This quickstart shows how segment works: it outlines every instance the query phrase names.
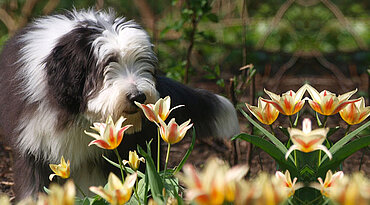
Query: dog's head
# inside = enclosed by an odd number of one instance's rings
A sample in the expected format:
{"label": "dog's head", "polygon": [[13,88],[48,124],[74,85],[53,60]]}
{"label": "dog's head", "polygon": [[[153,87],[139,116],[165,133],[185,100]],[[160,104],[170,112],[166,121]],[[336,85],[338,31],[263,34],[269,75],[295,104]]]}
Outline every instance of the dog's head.
{"label": "dog's head", "polygon": [[[30,27],[30,31],[24,36],[25,46],[25,58],[41,58],[27,48],[31,44],[36,48],[38,41],[45,44],[45,38],[49,38],[50,45],[43,51],[36,51],[45,56],[44,60],[41,62],[45,69],[46,80],[45,85],[48,94],[44,96],[67,115],[78,115],[82,114],[93,121],[104,121],[109,114],[116,120],[122,115],[127,118],[127,123],[135,124],[133,131],[139,131],[141,127],[141,119],[142,115],[134,101],[142,103],[154,103],[159,97],[155,84],[155,71],[157,63],[157,59],[152,49],[152,45],[147,34],[139,25],[132,21],[128,21],[124,18],[116,18],[113,12],[75,11],[66,15],[59,15],[40,20]],[[47,29],[45,36],[40,36],[41,29]],[[44,49],[42,45],[37,49]]]}

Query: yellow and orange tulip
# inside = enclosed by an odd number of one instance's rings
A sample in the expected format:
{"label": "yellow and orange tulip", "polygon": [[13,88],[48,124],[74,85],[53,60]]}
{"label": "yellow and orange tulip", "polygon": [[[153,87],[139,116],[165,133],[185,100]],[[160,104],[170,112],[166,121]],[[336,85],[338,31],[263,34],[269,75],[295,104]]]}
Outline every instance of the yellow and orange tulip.
{"label": "yellow and orange tulip", "polygon": [[129,164],[129,165],[134,171],[138,170],[140,163],[141,162],[145,163],[145,159],[142,157],[139,158],[138,153],[137,155],[136,151],[129,151],[129,160],[127,161],[128,160],[123,160],[123,163],[124,165]]}
{"label": "yellow and orange tulip", "polygon": [[304,152],[311,152],[317,150],[321,150],[325,152],[331,160],[332,156],[329,151],[322,143],[325,141],[329,128],[322,128],[316,129],[311,131],[311,120],[307,118],[306,117],[303,121],[303,126],[302,130],[301,130],[294,128],[288,128],[288,131],[290,135],[291,140],[293,144],[289,149],[286,154],[285,156],[286,160],[290,154],[293,150],[298,150]]}
{"label": "yellow and orange tulip", "polygon": [[141,104],[137,102],[134,103],[143,111],[143,112],[149,121],[155,122],[159,127],[160,120],[165,121],[169,115],[173,110],[183,106],[185,105],[180,105],[173,107],[175,108],[170,109],[171,99],[168,95],[164,99],[160,98],[155,104]]}
{"label": "yellow and orange tulip", "polygon": [[55,173],[48,176],[51,182],[54,176],[59,176],[64,179],[69,178],[70,174],[70,162],[68,159],[67,164],[63,156],[61,158],[61,163],[59,164],[49,164],[49,166],[52,170]]}
{"label": "yellow and orange tulip", "polygon": [[295,183],[297,182],[297,178],[295,177],[292,182],[291,178],[290,173],[287,169],[285,173],[285,174],[279,171],[278,170],[275,174],[275,176],[282,185],[283,183],[283,188],[286,190],[288,198],[289,197],[293,195],[294,195],[295,191],[296,190],[302,187],[302,184],[300,183]]}
{"label": "yellow and orange tulip", "polygon": [[110,115],[105,123],[93,123],[94,127],[90,128],[98,132],[99,134],[89,132],[85,131],[85,135],[86,134],[96,139],[89,143],[89,147],[90,146],[94,144],[99,147],[105,149],[110,149],[110,150],[114,149],[119,146],[123,138],[124,133],[127,129],[131,127],[133,125],[127,125],[123,127],[122,128],[122,124],[126,119],[121,116],[116,123],[114,123],[112,118]]}
{"label": "yellow and orange tulip", "polygon": [[103,198],[108,202],[113,205],[122,205],[126,203],[131,197],[133,188],[135,184],[137,176],[137,173],[127,176],[123,184],[122,183],[122,182],[117,176],[112,173],[110,173],[108,178],[108,182],[105,190],[102,186],[97,187],[93,186],[89,188],[91,192],[95,193]]}
{"label": "yellow and orange tulip", "polygon": [[280,96],[265,89],[264,90],[266,93],[271,99],[272,100],[263,99],[264,102],[270,103],[275,106],[275,107],[281,114],[288,115],[293,115],[300,111],[304,105],[305,101],[306,100],[302,100],[302,98],[307,88],[307,85],[305,84],[296,92],[290,90]]}
{"label": "yellow and orange tulip", "polygon": [[279,111],[273,106],[271,102],[266,102],[265,99],[264,99],[260,97],[258,100],[258,107],[250,105],[246,103],[246,105],[249,111],[262,123],[267,125],[271,125],[277,118],[279,114]]}
{"label": "yellow and orange tulip", "polygon": [[196,204],[205,205],[211,204],[214,205],[220,205],[227,201],[232,203],[235,199],[236,195],[236,185],[244,176],[247,173],[248,169],[246,166],[237,166],[230,169],[228,166],[219,160],[213,159],[208,161],[205,167],[201,173],[199,173],[195,170],[194,166],[189,164],[185,165],[183,169],[184,173],[183,175],[179,175],[179,179],[184,183],[187,189],[186,192],[186,200],[196,202]]}
{"label": "yellow and orange tulip", "polygon": [[333,115],[337,113],[350,103],[353,103],[358,101],[361,99],[349,100],[348,100],[353,94],[357,92],[357,89],[346,93],[337,97],[336,94],[330,92],[326,90],[323,90],[323,91],[319,93],[316,89],[309,85],[307,85],[307,90],[309,93],[312,99],[313,100],[309,99],[309,103],[313,110],[323,115]]}
{"label": "yellow and orange tulip", "polygon": [[190,119],[182,124],[180,125],[179,125],[176,123],[174,118],[172,118],[168,124],[167,126],[166,123],[161,120],[160,121],[160,134],[163,140],[168,143],[170,144],[174,144],[177,143],[182,140],[185,135],[187,131],[187,130],[191,128],[193,124],[190,124],[189,126],[190,120]]}
{"label": "yellow and orange tulip", "polygon": [[370,114],[370,106],[365,107],[365,101],[363,97],[362,97],[358,99],[359,101],[354,102],[350,103],[344,108],[340,111],[339,112],[339,113],[343,120],[349,124],[349,125],[353,125],[358,124],[365,120]]}
{"label": "yellow and orange tulip", "polygon": [[344,175],[342,171],[339,171],[334,174],[334,176],[330,169],[326,174],[325,180],[324,182],[320,176],[318,179],[320,185],[314,185],[314,187],[319,189],[324,196],[329,197],[330,195],[331,189],[335,186],[338,181],[342,179]]}

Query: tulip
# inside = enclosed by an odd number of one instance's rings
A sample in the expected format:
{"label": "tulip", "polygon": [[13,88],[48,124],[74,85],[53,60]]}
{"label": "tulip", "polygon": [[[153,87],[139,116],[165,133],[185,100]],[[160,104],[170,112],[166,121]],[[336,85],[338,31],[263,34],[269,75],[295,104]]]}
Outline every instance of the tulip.
{"label": "tulip", "polygon": [[319,93],[316,89],[309,85],[307,85],[307,90],[312,98],[312,99],[313,100],[309,99],[309,103],[313,110],[323,115],[333,115],[337,113],[350,103],[356,102],[360,100],[360,99],[351,100],[347,100],[356,92],[357,92],[357,89],[346,93],[337,97],[335,96],[337,95],[326,90],[323,90],[323,91]]}
{"label": "tulip", "polygon": [[168,124],[167,126],[161,119],[160,122],[161,125],[160,130],[160,134],[163,140],[168,143],[170,144],[174,144],[177,143],[182,140],[185,135],[187,131],[187,130],[191,128],[193,124],[190,124],[189,126],[190,120],[190,119],[182,124],[180,126],[176,123],[174,118],[172,118]]}
{"label": "tulip", "polygon": [[284,92],[280,98],[280,96],[265,89],[264,90],[266,93],[271,99],[272,100],[262,99],[262,100],[275,106],[276,109],[281,113],[285,115],[293,115],[302,109],[303,105],[304,107],[305,100],[301,100],[307,88],[307,85],[305,84],[295,93],[294,91],[290,90],[285,93]]}
{"label": "tulip", "polygon": [[361,97],[360,99],[359,97],[359,101],[350,103],[344,108],[340,111],[339,112],[339,113],[343,120],[347,122],[349,125],[353,125],[358,124],[365,120],[370,114],[370,106],[365,107],[365,101],[363,97]]}
{"label": "tulip", "polygon": [[317,150],[321,150],[325,152],[331,160],[332,156],[329,151],[322,143],[325,141],[329,128],[322,128],[316,129],[311,131],[311,120],[307,118],[306,117],[303,121],[303,129],[301,130],[294,128],[288,128],[288,131],[290,135],[291,140],[293,144],[289,149],[286,154],[285,157],[287,159],[290,153],[294,150],[298,150],[304,152],[311,152]]}
{"label": "tulip", "polygon": [[145,159],[142,157],[139,158],[139,157],[136,152],[137,151],[129,151],[129,160],[127,161],[128,160],[123,160],[123,163],[124,165],[129,164],[129,165],[134,171],[138,170],[140,163],[140,161],[144,163],[145,163]]}
{"label": "tulip", "polygon": [[127,119],[121,116],[115,124],[112,119],[110,115],[105,123],[93,123],[94,127],[90,128],[100,133],[98,134],[85,131],[85,135],[86,134],[96,139],[89,143],[89,147],[90,146],[94,144],[99,147],[105,149],[110,149],[110,150],[114,149],[119,146],[123,138],[124,133],[127,129],[131,127],[133,125],[127,125],[123,127],[121,127],[123,122]]}
{"label": "tulip", "polygon": [[267,125],[271,125],[277,118],[279,114],[279,111],[273,106],[271,102],[267,102],[263,99],[260,97],[258,100],[258,107],[252,106],[246,103],[246,105],[249,111],[262,123]]}
{"label": "tulip", "polygon": [[297,183],[296,185],[297,179],[296,177],[295,177],[292,182],[289,170],[286,170],[285,174],[281,173],[283,172],[277,171],[275,174],[276,178],[283,184],[283,189],[284,187],[287,191],[287,196],[289,197],[293,195],[294,195],[295,191],[301,187],[302,187],[301,183]]}
{"label": "tulip", "polygon": [[180,105],[173,107],[175,108],[170,109],[171,100],[169,96],[167,96],[163,99],[161,98],[154,104],[141,104],[137,102],[134,103],[143,111],[143,112],[149,121],[155,122],[159,127],[160,120],[165,121],[169,115],[174,109],[184,106],[185,105]]}
{"label": "tulip", "polygon": [[220,161],[215,159],[211,159],[213,160],[208,161],[205,167],[201,173],[198,173],[195,169],[193,165],[188,164],[183,167],[184,174],[178,176],[181,181],[185,184],[186,188],[186,199],[189,201],[193,201],[197,204],[205,205],[210,204],[215,205],[220,204],[220,205],[227,201],[232,203],[235,199],[237,186],[236,185],[243,177],[247,173],[248,169],[246,166],[237,166],[229,169],[229,167]]}
{"label": "tulip", "polygon": [[335,186],[332,186],[329,197],[339,204],[348,205],[354,205],[352,204],[361,205],[368,205],[370,200],[370,182],[369,178],[362,173],[354,173],[351,177],[345,176],[343,177],[335,183]]}
{"label": "tulip", "polygon": [[68,160],[66,164],[64,157],[62,155],[61,159],[61,163],[59,164],[49,164],[49,166],[52,170],[54,173],[49,176],[50,181],[52,181],[53,177],[57,175],[65,179],[70,177],[70,161]]}
{"label": "tulip", "polygon": [[38,204],[43,204],[62,205],[74,205],[75,203],[75,197],[76,193],[75,188],[73,181],[69,180],[70,181],[67,181],[63,187],[60,186],[56,184],[52,184],[50,187],[50,193],[47,198],[43,198],[49,203],[40,203],[40,200]]}
{"label": "tulip", "polygon": [[131,197],[133,188],[135,184],[137,176],[137,173],[127,176],[123,184],[122,183],[120,179],[115,175],[112,173],[110,173],[108,178],[108,182],[106,187],[105,189],[101,186],[97,187],[93,186],[89,188],[92,192],[100,196],[105,199],[105,200],[111,204],[116,205],[121,205],[126,203]]}
{"label": "tulip", "polygon": [[337,186],[337,182],[342,179],[344,175],[342,171],[337,172],[333,175],[331,171],[332,170],[328,170],[326,174],[325,180],[324,182],[320,176],[318,179],[320,185],[313,184],[315,185],[312,187],[318,188],[322,194],[323,195],[327,197],[331,196],[330,195],[331,189],[336,186]]}

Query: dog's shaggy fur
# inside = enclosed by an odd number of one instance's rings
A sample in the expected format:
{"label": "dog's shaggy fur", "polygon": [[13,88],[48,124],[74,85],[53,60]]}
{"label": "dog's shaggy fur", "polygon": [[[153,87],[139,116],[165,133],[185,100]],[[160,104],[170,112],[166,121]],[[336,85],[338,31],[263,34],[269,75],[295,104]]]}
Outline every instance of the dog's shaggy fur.
{"label": "dog's shaggy fur", "polygon": [[17,199],[33,196],[49,183],[48,177],[51,171],[48,165],[51,163],[58,164],[62,155],[71,161],[71,177],[86,192],[90,185],[105,185],[110,166],[102,159],[101,154],[109,155],[108,152],[95,146],[87,147],[92,138],[83,133],[93,122],[104,121],[108,115],[112,115],[115,120],[122,115],[127,118],[125,123],[135,125],[127,131],[119,150],[126,159],[129,150],[135,149],[137,144],[144,146],[145,142],[156,136],[156,126],[149,122],[133,102],[154,103],[160,97],[171,96],[171,106],[182,104],[186,106],[174,111],[168,118],[175,118],[179,124],[190,118],[195,126],[198,136],[228,137],[238,133],[239,129],[235,110],[230,102],[223,97],[201,90],[192,89],[164,77],[158,76],[156,72],[157,60],[147,33],[137,24],[124,18],[116,18],[113,12],[98,12],[91,10],[69,12],[64,15],[55,15],[38,19],[10,39],[4,47],[0,59],[0,125],[8,142],[12,145],[15,163],[14,167],[15,191]]}

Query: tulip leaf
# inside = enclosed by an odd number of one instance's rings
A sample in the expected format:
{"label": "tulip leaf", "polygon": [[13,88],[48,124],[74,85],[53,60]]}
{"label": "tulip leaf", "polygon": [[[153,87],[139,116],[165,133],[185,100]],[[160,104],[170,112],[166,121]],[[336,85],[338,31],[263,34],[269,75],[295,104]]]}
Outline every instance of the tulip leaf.
{"label": "tulip leaf", "polygon": [[297,127],[299,117],[300,113],[301,112],[297,112],[295,120],[293,124],[294,129],[296,127]]}
{"label": "tulip leaf", "polygon": [[315,112],[315,114],[317,122],[318,127],[322,127],[323,125],[320,120],[319,116],[317,112]]}
{"label": "tulip leaf", "polygon": [[182,168],[184,164],[185,164],[193,149],[195,144],[196,135],[195,132],[195,128],[193,128],[192,139],[190,146],[187,151],[183,158],[179,164],[176,168],[173,173],[174,175],[179,172]]}
{"label": "tulip leaf", "polygon": [[[370,126],[370,121],[368,121],[368,122],[364,124],[341,139],[332,146],[329,151],[333,155],[339,150],[348,142],[354,137],[358,134],[363,130]],[[323,158],[321,163],[322,163],[329,158],[325,155]]]}
{"label": "tulip leaf", "polygon": [[143,156],[145,158],[146,162],[146,173],[148,177],[148,181],[152,196],[155,201],[159,204],[163,204],[164,200],[162,195],[162,191],[164,187],[163,182],[159,174],[157,173],[154,161],[151,156],[151,154],[150,143],[147,143],[147,152],[145,152],[138,144],[138,150],[139,154]]}
{"label": "tulip leaf", "polygon": [[320,165],[318,171],[319,176],[324,177],[326,173],[329,169],[333,169],[337,168],[340,164],[341,162],[354,153],[359,150],[370,145],[370,135],[368,136],[362,137],[351,142],[341,147],[338,151],[333,154],[333,158],[331,160],[327,160]]}
{"label": "tulip leaf", "polygon": [[[285,155],[287,151],[287,149],[282,142],[269,132],[256,122],[246,113],[245,112],[242,108],[239,108],[240,111],[247,119],[249,121],[269,139],[281,152]],[[294,161],[292,156],[289,156],[289,158],[293,163]]]}
{"label": "tulip leaf", "polygon": [[298,172],[293,162],[289,161],[285,159],[285,153],[278,149],[275,145],[268,141],[257,136],[250,135],[245,133],[242,133],[238,135],[233,137],[232,140],[239,139],[237,138],[247,141],[260,148],[268,154],[273,158],[275,159],[275,160],[283,170],[289,170],[289,171],[292,175],[293,176],[298,176]]}

